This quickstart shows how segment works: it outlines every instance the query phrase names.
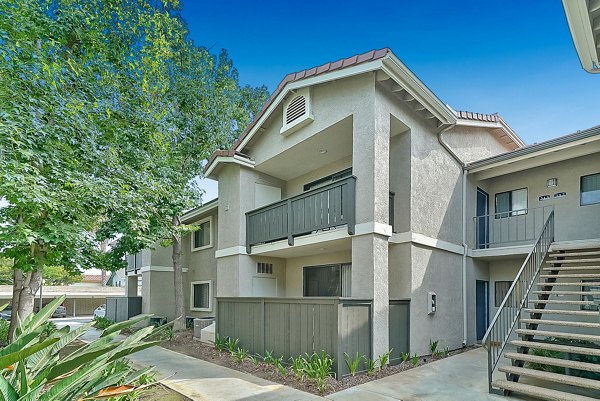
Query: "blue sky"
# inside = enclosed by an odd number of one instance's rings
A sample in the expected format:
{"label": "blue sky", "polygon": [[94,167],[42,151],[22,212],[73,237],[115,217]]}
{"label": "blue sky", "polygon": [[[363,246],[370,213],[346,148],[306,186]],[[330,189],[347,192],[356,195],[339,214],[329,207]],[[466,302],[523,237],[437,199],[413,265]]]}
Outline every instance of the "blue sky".
{"label": "blue sky", "polygon": [[281,2],[266,1],[262,2],[212,2],[184,0],[183,15],[190,29],[190,34],[196,43],[210,48],[215,52],[222,48],[227,49],[239,71],[241,84],[265,85],[272,91],[285,74],[377,48],[388,47],[441,99],[455,109],[491,113],[498,112],[527,143],[538,142],[600,124],[600,75],[588,74],[582,69],[576,54],[560,1],[432,1],[326,2],[307,1]]}

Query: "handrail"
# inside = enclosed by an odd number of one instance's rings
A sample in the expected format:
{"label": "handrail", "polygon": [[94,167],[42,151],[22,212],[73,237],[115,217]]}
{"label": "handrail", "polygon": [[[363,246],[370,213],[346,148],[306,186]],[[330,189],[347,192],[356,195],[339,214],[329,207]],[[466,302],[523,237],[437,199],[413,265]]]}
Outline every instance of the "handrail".
{"label": "handrail", "polygon": [[534,285],[549,248],[554,240],[554,211],[552,210],[549,215],[540,234],[517,274],[482,340],[482,344],[488,350],[488,380],[490,393],[494,392],[492,386],[492,376],[512,332],[520,317],[522,309],[527,303],[530,291]]}
{"label": "handrail", "polygon": [[541,207],[522,209],[480,215],[473,217],[474,229],[474,248],[478,249],[487,248],[493,246],[516,244],[526,242],[533,242],[537,239],[550,212],[554,210],[553,204]]}

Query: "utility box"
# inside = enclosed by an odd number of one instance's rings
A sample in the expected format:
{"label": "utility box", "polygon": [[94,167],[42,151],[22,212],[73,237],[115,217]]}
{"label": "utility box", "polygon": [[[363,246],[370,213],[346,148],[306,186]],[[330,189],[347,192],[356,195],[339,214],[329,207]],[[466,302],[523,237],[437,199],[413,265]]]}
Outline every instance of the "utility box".
{"label": "utility box", "polygon": [[427,311],[428,315],[432,315],[436,313],[437,305],[437,298],[436,293],[432,292],[428,292],[428,296],[427,300],[428,304],[427,307]]}

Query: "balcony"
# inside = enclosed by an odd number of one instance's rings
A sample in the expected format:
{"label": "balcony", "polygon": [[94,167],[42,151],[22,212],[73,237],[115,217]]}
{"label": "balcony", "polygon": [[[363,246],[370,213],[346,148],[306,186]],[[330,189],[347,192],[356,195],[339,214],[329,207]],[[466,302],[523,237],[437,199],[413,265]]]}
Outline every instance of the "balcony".
{"label": "balcony", "polygon": [[253,245],[262,244],[287,239],[290,246],[294,244],[294,238],[300,236],[346,225],[350,235],[354,234],[356,201],[355,186],[356,178],[352,176],[322,187],[307,191],[299,195],[273,203],[246,213],[246,247],[249,254]]}
{"label": "balcony", "polygon": [[475,249],[482,249],[524,245],[529,243],[533,244],[541,232],[548,217],[553,210],[553,205],[544,207],[524,209],[479,216],[474,217],[475,233]]}

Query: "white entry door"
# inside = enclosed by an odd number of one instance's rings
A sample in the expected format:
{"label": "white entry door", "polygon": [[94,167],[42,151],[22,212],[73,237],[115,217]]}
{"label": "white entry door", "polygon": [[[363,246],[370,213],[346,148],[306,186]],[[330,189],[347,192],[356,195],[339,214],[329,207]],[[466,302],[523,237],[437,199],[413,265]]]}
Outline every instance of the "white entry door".
{"label": "white entry door", "polygon": [[276,278],[272,277],[253,277],[252,286],[253,284],[253,296],[262,297],[277,297],[277,282]]}

